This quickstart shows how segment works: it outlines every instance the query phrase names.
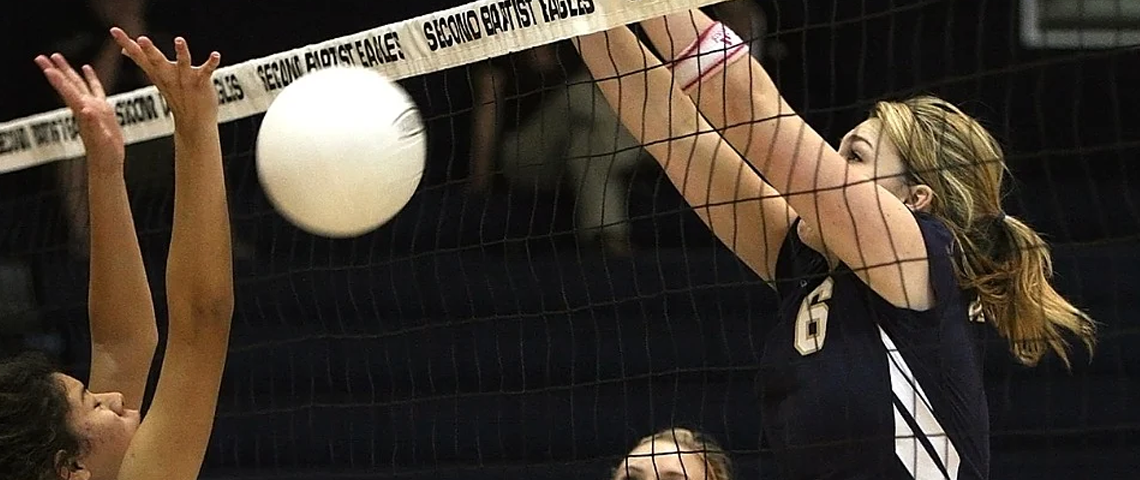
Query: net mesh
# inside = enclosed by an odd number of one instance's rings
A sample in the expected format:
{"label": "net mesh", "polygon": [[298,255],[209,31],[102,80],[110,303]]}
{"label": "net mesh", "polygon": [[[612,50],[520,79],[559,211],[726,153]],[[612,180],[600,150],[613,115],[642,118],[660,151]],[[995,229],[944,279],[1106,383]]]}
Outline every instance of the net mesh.
{"label": "net mesh", "polygon": [[[776,475],[761,433],[755,383],[765,333],[775,320],[776,296],[709,233],[652,159],[617,131],[599,140],[573,131],[572,121],[604,122],[606,104],[594,89],[571,44],[563,40],[401,80],[423,111],[431,144],[423,185],[411,203],[383,229],[353,240],[329,240],[303,233],[278,216],[260,190],[254,164],[254,145],[261,117],[256,115],[221,124],[235,235],[237,302],[232,343],[203,478],[606,478],[637,440],[672,425],[706,431],[729,451],[739,478]],[[874,100],[930,92],[955,101],[982,119],[1006,148],[1016,185],[1005,202],[1008,213],[1029,220],[1054,245],[1058,289],[1101,322],[1100,346],[1091,364],[1079,357],[1071,374],[1052,361],[1032,370],[1016,367],[997,338],[988,350],[986,379],[993,433],[993,478],[1118,478],[1139,467],[1140,417],[1136,412],[1140,332],[1132,286],[1140,283],[1140,207],[1136,193],[1140,129],[1129,106],[1138,104],[1134,46],[1056,51],[1027,50],[1019,44],[1017,2],[743,1],[706,8],[742,33],[792,105],[826,138],[837,139],[864,117]],[[2,175],[6,348],[54,348],[82,379],[88,360],[85,318],[86,267],[67,205],[81,192],[58,162]],[[172,211],[172,150],[168,137],[130,145],[129,180],[136,222],[162,317],[162,273]],[[586,119],[574,118],[586,97],[597,98]],[[607,160],[601,173],[582,166],[599,155]]]}

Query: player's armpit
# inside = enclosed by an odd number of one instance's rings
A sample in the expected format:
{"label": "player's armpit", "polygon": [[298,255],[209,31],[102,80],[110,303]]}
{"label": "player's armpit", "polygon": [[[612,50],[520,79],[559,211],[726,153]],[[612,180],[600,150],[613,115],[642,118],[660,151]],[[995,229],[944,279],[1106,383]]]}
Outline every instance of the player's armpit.
{"label": "player's armpit", "polygon": [[777,191],[765,183],[700,115],[692,101],[676,90],[669,72],[662,67],[660,61],[641,44],[627,28],[622,28],[581,37],[576,43],[593,76],[600,80],[598,86],[625,126],[660,163],[670,179],[714,234],[754,271],[766,280],[772,278],[779,247],[794,216]]}

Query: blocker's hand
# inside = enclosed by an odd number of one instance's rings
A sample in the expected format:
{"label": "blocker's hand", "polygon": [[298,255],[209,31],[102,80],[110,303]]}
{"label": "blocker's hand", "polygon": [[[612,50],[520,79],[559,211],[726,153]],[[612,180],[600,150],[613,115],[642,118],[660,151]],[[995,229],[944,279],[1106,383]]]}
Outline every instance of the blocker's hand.
{"label": "blocker's hand", "polygon": [[74,114],[87,155],[89,167],[95,171],[104,171],[121,174],[125,151],[123,135],[114,110],[107,100],[104,89],[92,67],[86,64],[82,68],[82,77],[75,71],[62,54],[56,53],[49,57],[41,55],[35,58],[35,63],[40,67],[48,81],[61,97],[66,105]]}
{"label": "blocker's hand", "polygon": [[141,68],[167,101],[176,121],[180,119],[191,120],[200,116],[216,117],[217,109],[217,94],[212,82],[212,75],[218,66],[221,58],[219,52],[212,52],[206,62],[199,66],[193,66],[190,52],[186,41],[181,37],[175,38],[175,60],[171,61],[154,44],[149,38],[142,36],[133,41],[121,28],[111,28],[111,35],[122,49],[123,53]]}

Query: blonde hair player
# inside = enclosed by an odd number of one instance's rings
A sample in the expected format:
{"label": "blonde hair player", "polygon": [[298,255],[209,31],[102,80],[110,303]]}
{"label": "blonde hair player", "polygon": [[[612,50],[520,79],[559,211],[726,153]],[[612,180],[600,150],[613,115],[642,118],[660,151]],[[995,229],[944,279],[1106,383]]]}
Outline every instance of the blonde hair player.
{"label": "blonde hair player", "polygon": [[785,478],[985,479],[989,469],[989,421],[983,382],[982,322],[991,324],[1007,341],[1017,360],[1032,366],[1051,350],[1068,364],[1067,334],[1075,335],[1092,351],[1095,323],[1050,286],[1051,260],[1045,243],[1027,224],[1003,213],[1000,190],[1005,170],[1001,149],[983,127],[949,102],[926,96],[880,104],[834,149],[788,106],[763,68],[747,55],[747,46],[727,28],[694,11],[643,22],[647,35],[670,64],[669,70],[625,27],[579,38],[578,46],[587,65],[626,126],[664,166],[666,173],[714,234],[757,274],[773,283],[780,297],[779,321],[766,338],[760,378],[764,427]]}
{"label": "blonde hair player", "polygon": [[720,445],[707,435],[684,428],[673,427],[666,429],[640,440],[618,467],[614,469],[612,480],[732,480],[731,461]]}
{"label": "blonde hair player", "polygon": [[47,78],[75,115],[87,156],[91,234],[89,312],[92,340],[90,390],[76,379],[53,370],[43,361],[27,355],[0,364],[0,479],[29,480],[128,480],[139,479],[196,480],[212,429],[234,305],[230,235],[217,118],[217,99],[211,77],[221,58],[214,52],[202,66],[192,67],[189,49],[182,38],[175,39],[176,61],[170,61],[145,36],[133,41],[119,28],[111,32],[125,54],[143,70],[165,98],[174,115],[175,173],[174,219],[166,275],[169,332],[160,377],[145,421],[139,414],[157,341],[155,313],[130,209],[124,178],[125,147],[122,132],[94,70],[86,65],[77,73],[60,54],[35,59]]}

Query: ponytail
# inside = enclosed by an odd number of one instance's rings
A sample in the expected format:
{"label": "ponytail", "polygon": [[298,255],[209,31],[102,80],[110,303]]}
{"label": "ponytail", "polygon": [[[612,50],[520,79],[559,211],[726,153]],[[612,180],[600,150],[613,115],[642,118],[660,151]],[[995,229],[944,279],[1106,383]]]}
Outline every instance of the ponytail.
{"label": "ponytail", "polygon": [[976,241],[963,241],[966,279],[965,287],[977,293],[986,318],[1010,344],[1011,351],[1019,362],[1031,366],[1036,365],[1050,349],[1071,369],[1069,345],[1064,335],[1071,334],[1079,338],[1091,353],[1095,345],[1095,324],[1089,316],[1071,304],[1054,289],[1050,282],[1053,273],[1051,255],[1047,244],[1032,228],[1016,218],[1002,214],[974,230]]}
{"label": "ponytail", "polygon": [[1001,212],[1003,176],[1007,173],[1002,149],[981,124],[950,103],[936,97],[920,96],[900,102],[879,102],[872,113],[872,118],[880,118],[885,132],[898,149],[910,173],[935,192],[930,213],[941,220],[953,234],[961,250],[956,269],[961,287],[976,294],[981,305],[981,312],[1007,341],[1014,356],[1024,365],[1036,365],[1051,349],[1067,366],[1071,366],[1067,336],[1076,336],[1092,351],[1095,344],[1095,325],[1091,318],[1063,298],[1051,285],[1052,263],[1048,245],[1030,226]]}

